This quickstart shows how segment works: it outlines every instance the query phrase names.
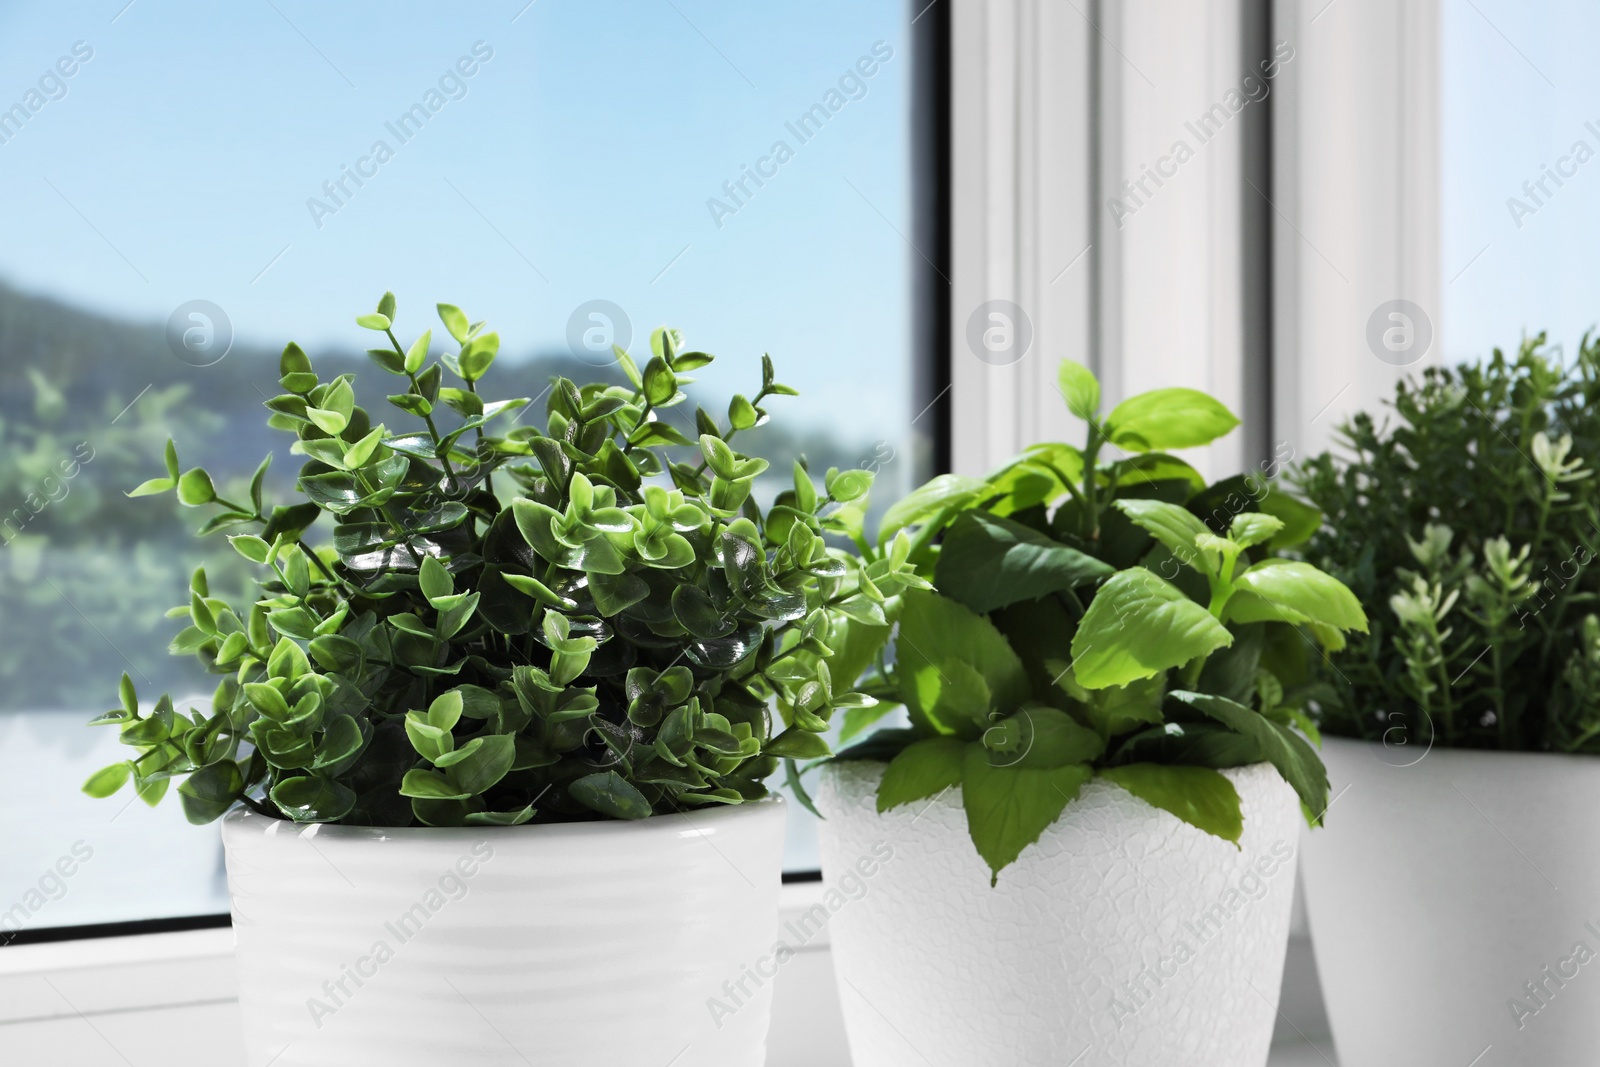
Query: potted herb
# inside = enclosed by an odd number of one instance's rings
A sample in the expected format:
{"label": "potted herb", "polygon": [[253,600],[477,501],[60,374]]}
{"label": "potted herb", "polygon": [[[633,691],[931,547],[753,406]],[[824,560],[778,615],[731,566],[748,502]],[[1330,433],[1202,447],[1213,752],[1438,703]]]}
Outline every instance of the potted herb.
{"label": "potted herb", "polygon": [[1211,485],[1168,450],[1204,445],[1238,425],[1222,404],[1191,389],[1163,389],[1135,396],[1102,415],[1095,377],[1068,360],[1059,375],[1070,410],[1089,424],[1086,445],[1038,444],[985,479],[940,476],[889,509],[879,538],[915,528],[910,546],[883,550],[891,563],[903,554],[939,592],[909,590],[899,598],[893,663],[883,665],[866,684],[885,703],[853,716],[852,726],[898,702],[910,725],[880,730],[826,764],[819,786],[825,878],[850,900],[830,925],[841,992],[857,1067],[944,1063],[1070,1063],[1092,1048],[1095,1063],[1260,1066],[1266,1059],[1287,939],[1301,810],[1314,820],[1326,804],[1326,777],[1314,749],[1302,736],[1306,646],[1367,625],[1359,603],[1339,581],[1308,565],[1275,557],[1316,529],[1317,514],[1272,489],[1266,469]]}
{"label": "potted herb", "polygon": [[1347,791],[1306,853],[1307,901],[1322,983],[1342,1064],[1468,1062],[1492,1044],[1500,1061],[1555,1067],[1591,1063],[1600,1041],[1600,1014],[1573,981],[1600,948],[1592,902],[1600,893],[1600,874],[1589,859],[1592,811],[1600,794],[1600,597],[1600,481],[1593,472],[1600,443],[1600,342],[1587,338],[1568,361],[1539,335],[1514,353],[1401,382],[1383,420],[1359,413],[1341,428],[1339,453],[1319,455],[1294,475],[1308,497],[1325,511],[1328,526],[1305,546],[1307,559],[1341,576],[1372,609],[1371,632],[1353,637],[1336,670],[1317,664],[1327,689],[1318,712],[1334,787]]}
{"label": "potted herb", "polygon": [[[618,349],[615,383],[553,380],[541,429],[525,422],[529,401],[480,395],[500,340],[450,304],[437,308],[452,345],[435,355],[430,330],[404,346],[394,332],[395,298],[356,320],[385,342],[369,354],[398,387],[387,401],[407,428],[376,424],[356,400],[352,375],[322,381],[299,346],[285,348],[269,422],[295,435],[300,502],[268,506],[263,462],[246,493],[224,496],[203,468],[183,469],[169,443],[166,473],[133,494],[175,492],[183,504],[221,509],[207,524],[262,570],[257,596],[237,606],[215,595],[197,570],[173,651],[195,654],[221,678],[209,709],[178,710],[166,696],[145,711],[125,675],[119,707],[96,721],[117,726],[134,755],[94,775],[86,791],[107,796],[128,783],[154,804],[173,780],[191,822],[222,821],[241,970],[240,993],[251,1064],[530,1061],[569,1065],[672,1061],[750,1067],[762,1064],[770,1000],[757,994],[732,1018],[708,1019],[702,1004],[770,945],[776,924],[784,809],[762,783],[781,757],[816,757],[834,709],[868,704],[820,661],[835,628],[919,581],[906,566],[863,564],[824,542],[825,533],[851,534],[871,475],[830,470],[821,488],[797,462],[794,485],[765,510],[750,495],[767,462],[735,452],[731,439],[766,422],[766,398],[792,394],[765,359],[761,391],[732,399],[726,425],[698,410],[699,447],[660,414],[682,403],[689,373],[713,359],[658,329],[644,368]],[[307,543],[326,514],[325,545]]]}

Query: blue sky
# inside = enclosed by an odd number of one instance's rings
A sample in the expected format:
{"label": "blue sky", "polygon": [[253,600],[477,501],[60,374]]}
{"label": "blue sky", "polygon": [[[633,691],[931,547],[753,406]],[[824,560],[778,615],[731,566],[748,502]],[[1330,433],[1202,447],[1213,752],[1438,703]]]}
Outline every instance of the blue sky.
{"label": "blue sky", "polygon": [[[510,353],[562,348],[571,311],[586,300],[609,299],[630,314],[638,350],[653,326],[671,322],[721,361],[701,377],[715,393],[750,389],[764,349],[803,396],[787,417],[830,425],[851,439],[897,438],[910,418],[908,314],[908,195],[904,5],[891,0],[726,5],[703,0],[544,0],[430,6],[252,0],[226,6],[169,0],[0,8],[0,109],[17,102],[81,40],[94,54],[0,151],[0,201],[7,206],[0,279],[128,317],[162,321],[180,302],[203,297],[224,307],[244,340],[363,345],[350,320],[390,287],[400,297],[402,333],[421,332],[436,300],[455,302],[499,329]],[[784,126],[825,96],[879,40],[894,54],[803,146]],[[480,42],[493,53],[407,144],[385,129]],[[382,138],[395,153],[318,228],[306,203]],[[719,229],[705,203],[783,139],[794,153]]]}
{"label": "blue sky", "polygon": [[[1492,346],[1514,348],[1523,334],[1545,329],[1571,352],[1584,331],[1600,322],[1600,264],[1593,239],[1600,233],[1600,136],[1584,127],[1591,120],[1600,131],[1600,72],[1593,63],[1593,43],[1600,35],[1600,7],[1580,0],[1472,0],[1443,0],[1443,129],[1442,352],[1450,362],[1486,354]],[[1569,161],[1563,187],[1549,180],[1537,206],[1521,188],[1556,166],[1580,139],[1597,155],[1581,166]],[[1536,210],[1515,220],[1506,201],[1514,196]]]}

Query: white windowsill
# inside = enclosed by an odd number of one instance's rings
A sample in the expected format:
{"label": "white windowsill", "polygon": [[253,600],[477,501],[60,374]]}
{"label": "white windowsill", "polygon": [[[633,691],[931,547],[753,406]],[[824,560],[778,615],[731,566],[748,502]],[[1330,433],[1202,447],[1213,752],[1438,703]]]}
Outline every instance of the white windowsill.
{"label": "white windowsill", "polygon": [[[16,946],[0,950],[0,1046],[7,1049],[7,1063],[70,1063],[77,1067],[118,1067],[158,1063],[166,1067],[242,1067],[232,930],[218,929]],[[768,1067],[848,1067],[849,1060],[836,993],[827,933],[824,928],[779,975]],[[1304,1067],[1331,1063],[1331,1042],[1326,1039],[1307,939],[1297,933],[1290,946],[1282,1008],[1285,1020],[1269,1067]],[[821,883],[786,884],[782,897],[782,921],[791,921],[821,899]],[[1301,1044],[1296,1027],[1316,1041],[1317,1049]]]}

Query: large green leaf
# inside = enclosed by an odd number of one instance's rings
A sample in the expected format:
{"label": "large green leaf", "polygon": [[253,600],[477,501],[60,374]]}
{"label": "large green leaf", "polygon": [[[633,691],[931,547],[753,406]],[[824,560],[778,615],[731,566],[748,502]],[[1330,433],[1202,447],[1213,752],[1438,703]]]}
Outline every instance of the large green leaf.
{"label": "large green leaf", "polygon": [[962,513],[947,530],[935,572],[934,583],[943,594],[982,614],[1020,601],[1031,600],[1098,580],[1114,573],[1109,565],[1012,520],[977,510]]}
{"label": "large green leaf", "polygon": [[1148,678],[1232,643],[1232,635],[1204,608],[1153,572],[1137,567],[1118,573],[1100,588],[1079,626],[1072,645],[1074,676],[1086,689],[1102,689]]}
{"label": "large green leaf", "polygon": [[885,544],[901,529],[924,521],[944,509],[965,507],[986,489],[986,483],[979,479],[949,474],[937,476],[899,500],[886,511],[880,523],[878,539],[880,544]]}
{"label": "large green leaf", "polygon": [[1237,845],[1242,832],[1243,822],[1240,798],[1231,781],[1216,771],[1202,767],[1136,763],[1100,770],[1100,776],[1110,780],[1151,805],[1166,811],[1200,829]]}
{"label": "large green leaf", "polygon": [[877,810],[881,813],[898,806],[938,795],[960,784],[962,777],[963,756],[972,743],[951,737],[939,737],[913,742],[891,760],[877,791]]}
{"label": "large green leaf", "polygon": [[[960,727],[964,736],[976,736],[992,709],[1007,713],[1027,700],[1030,689],[1022,663],[1000,632],[988,621],[954,600],[930,592],[911,590],[905,593],[896,651],[901,697],[914,721],[934,732],[953,733]],[[962,704],[975,690],[973,679],[981,680],[988,693],[987,706],[980,708]]]}
{"label": "large green leaf", "polygon": [[1251,708],[1215,695],[1178,691],[1169,695],[1257,743],[1264,758],[1275,766],[1283,777],[1295,790],[1310,813],[1319,818],[1328,805],[1328,780],[1326,771],[1314,748],[1290,729],[1267,719]]}
{"label": "large green leaf", "polygon": [[1224,435],[1240,424],[1239,420],[1223,404],[1204,393],[1183,387],[1170,387],[1141,393],[1118,404],[1107,419],[1110,441],[1129,452],[1144,452],[1204,445]]}
{"label": "large green leaf", "polygon": [[1088,763],[1098,758],[1105,750],[1105,741],[1098,733],[1080,724],[1065,712],[1049,706],[1033,705],[998,721],[984,732],[982,743],[991,755],[991,761],[994,765],[1044,769],[1055,769],[1069,764]]}
{"label": "large green leaf", "polygon": [[1115,501],[1113,505],[1134,523],[1152,535],[1182,563],[1203,571],[1211,571],[1210,563],[1197,547],[1197,539],[1210,533],[1205,524],[1184,507],[1154,499],[1126,498]]}
{"label": "large green leaf", "polygon": [[1368,631],[1366,615],[1354,594],[1339,580],[1307,563],[1267,558],[1234,579],[1234,584],[1259,596],[1277,608],[1286,609],[1312,621],[1345,630]]}
{"label": "large green leaf", "polygon": [[1073,764],[1053,769],[995,766],[988,751],[980,746],[969,746],[963,757],[962,779],[963,799],[971,840],[991,871],[991,885],[997,882],[999,873],[1061,816],[1063,810],[1095,772],[1086,764]]}

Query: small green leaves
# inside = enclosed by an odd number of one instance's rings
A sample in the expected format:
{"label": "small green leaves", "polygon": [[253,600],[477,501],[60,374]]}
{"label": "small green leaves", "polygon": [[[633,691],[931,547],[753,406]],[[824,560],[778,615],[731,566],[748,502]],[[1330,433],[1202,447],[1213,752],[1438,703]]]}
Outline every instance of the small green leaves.
{"label": "small green leaves", "polygon": [[498,351],[500,340],[498,334],[490,332],[477,335],[463,347],[458,357],[459,372],[461,377],[468,382],[473,382],[481,378],[491,365]]}
{"label": "small green leaves", "polygon": [[[121,706],[100,716],[134,752],[87,782],[89,792],[105,796],[128,782],[151,804],[176,782],[188,818],[210,822],[239,802],[283,820],[371,825],[493,826],[602,817],[623,818],[759,799],[776,758],[825,756],[834,713],[875,711],[877,697],[851,688],[886,640],[903,591],[926,587],[903,540],[882,560],[860,560],[824,541],[866,513],[867,470],[829,471],[825,494],[797,464],[795,490],[769,509],[751,496],[769,461],[740,451],[729,439],[764,425],[768,398],[788,394],[764,359],[761,390],[732,398],[725,427],[704,411],[695,418],[700,454],[667,409],[684,402],[685,375],[713,361],[669,328],[655,331],[645,369],[616,354],[627,382],[554,380],[543,420],[510,418],[530,401],[479,394],[500,350],[500,336],[448,303],[437,308],[457,351],[433,354],[431,330],[403,349],[394,334],[397,300],[388,292],[356,324],[384,335],[368,357],[403,384],[388,402],[420,422],[395,435],[357,404],[353,374],[320,380],[303,350],[287,345],[278,365],[283,393],[266,399],[270,425],[294,435],[299,500],[272,506],[263,462],[241,505],[201,467],[182,468],[169,441],[165,476],[144,482],[134,495],[175,491],[184,505],[216,507],[203,531],[225,530],[235,553],[254,566],[258,589],[236,607],[196,571],[173,645],[222,677],[210,709],[179,714],[165,697],[143,718],[131,681],[123,680]],[[970,688],[988,706],[982,675]]]}
{"label": "small green leaves", "polygon": [[302,395],[309,393],[317,384],[317,377],[306,354],[297,344],[290,342],[285,348],[280,358],[280,384],[288,393]]}

